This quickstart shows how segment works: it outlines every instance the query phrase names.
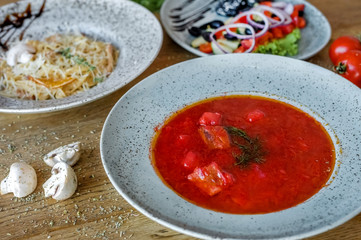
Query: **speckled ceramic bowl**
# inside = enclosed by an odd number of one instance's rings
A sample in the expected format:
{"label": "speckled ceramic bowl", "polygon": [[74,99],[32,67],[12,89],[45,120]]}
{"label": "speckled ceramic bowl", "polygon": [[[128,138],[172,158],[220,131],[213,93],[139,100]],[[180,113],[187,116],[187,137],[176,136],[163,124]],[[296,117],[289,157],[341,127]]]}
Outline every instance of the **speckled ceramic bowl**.
{"label": "speckled ceramic bowl", "polygon": [[[291,2],[295,4],[301,3],[305,4],[305,17],[307,22],[307,26],[301,30],[301,39],[299,42],[299,53],[291,58],[302,59],[308,59],[323,49],[330,39],[331,35],[331,28],[327,19],[316,7],[304,0],[275,0],[278,1]],[[187,50],[199,56],[206,56],[208,55],[190,46],[191,43],[194,38],[189,34],[187,30],[181,31],[174,31],[174,25],[184,24],[184,22],[177,23],[173,23],[174,20],[179,20],[178,18],[174,19],[169,16],[181,13],[183,11],[171,11],[189,0],[172,1],[174,0],[166,0],[162,6],[161,12],[161,20],[165,29],[171,38],[181,46]],[[216,19],[224,21],[228,18],[219,16],[214,10],[217,4],[217,1],[212,1],[212,10],[204,14],[204,18],[194,24],[196,26],[200,26]],[[209,2],[212,0],[195,0],[188,7],[184,8],[183,12],[192,12],[192,10],[197,9],[207,1]]]}
{"label": "speckled ceramic bowl", "polygon": [[[81,32],[93,38],[111,43],[119,49],[120,53],[119,60],[115,69],[111,75],[103,82],[87,91],[63,99],[42,101],[20,100],[7,98],[0,96],[0,112],[23,113],[30,113],[56,111],[70,108],[90,102],[105,96],[119,89],[142,73],[153,61],[158,54],[162,44],[163,36],[162,30],[158,21],[153,14],[143,7],[131,1],[120,0],[47,0],[43,14],[32,23],[25,34],[24,39],[43,39],[48,36],[57,33]],[[17,12],[23,12],[26,8],[27,4],[31,1],[33,12],[37,13],[41,6],[44,0],[25,0],[14,4],[10,4],[0,8],[0,20],[4,19],[7,14]],[[12,41],[17,41],[21,30],[13,36]],[[29,23],[29,18],[24,24],[26,27]]]}
{"label": "speckled ceramic bowl", "polygon": [[[158,72],[140,82],[124,95],[113,108],[105,123],[100,142],[101,155],[105,170],[114,186],[124,198],[144,215],[174,230],[200,238],[233,239],[297,239],[321,233],[339,225],[361,212],[361,164],[360,160],[361,146],[361,90],[348,81],[332,72],[318,66],[302,61],[278,56],[255,54],[232,54],[195,59],[178,64]],[[160,124],[174,112],[187,105],[209,97],[233,94],[248,94],[264,96],[289,103],[309,113],[324,125],[333,140],[336,151],[336,165],[329,184],[308,200],[294,207],[274,213],[253,215],[242,215],[219,213],[199,207],[185,200],[163,184],[151,165],[149,150],[155,127]]]}

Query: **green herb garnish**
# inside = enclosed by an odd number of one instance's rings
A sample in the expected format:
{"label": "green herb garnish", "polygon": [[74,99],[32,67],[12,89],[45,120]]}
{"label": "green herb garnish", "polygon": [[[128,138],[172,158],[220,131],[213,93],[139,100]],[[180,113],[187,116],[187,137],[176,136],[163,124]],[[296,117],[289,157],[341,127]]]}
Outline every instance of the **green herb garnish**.
{"label": "green herb garnish", "polygon": [[161,7],[162,3],[163,5],[164,0],[133,0],[133,1],[138,3],[142,5],[151,11],[158,11]]}
{"label": "green herb garnish", "polygon": [[239,165],[241,167],[246,167],[252,162],[259,163],[263,163],[264,161],[263,157],[264,153],[261,143],[258,137],[252,138],[243,130],[239,129],[235,127],[225,127],[225,129],[230,136],[231,142],[241,150],[241,153],[233,153],[234,158],[235,156],[236,161],[235,165]]}
{"label": "green herb garnish", "polygon": [[92,80],[97,83],[103,82],[104,79],[101,77],[96,77]]}
{"label": "green herb garnish", "polygon": [[61,55],[68,59],[72,59],[73,58],[76,64],[83,65],[89,68],[90,71],[94,71],[96,68],[96,67],[88,63],[84,58],[80,58],[79,56],[74,55],[70,53],[70,48],[66,48],[57,52],[61,54]]}

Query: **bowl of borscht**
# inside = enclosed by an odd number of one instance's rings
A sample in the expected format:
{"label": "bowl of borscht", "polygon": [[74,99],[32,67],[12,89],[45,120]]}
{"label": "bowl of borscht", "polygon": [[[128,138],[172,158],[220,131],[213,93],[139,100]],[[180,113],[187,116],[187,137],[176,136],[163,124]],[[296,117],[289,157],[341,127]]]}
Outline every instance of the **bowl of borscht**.
{"label": "bowl of borscht", "polygon": [[312,236],[336,227],[358,214],[361,209],[360,180],[361,164],[360,160],[361,112],[361,96],[359,88],[331,71],[307,62],[278,56],[258,54],[233,54],[200,58],[183,62],[162,70],[148,77],[133,87],[119,100],[110,113],[104,125],[100,143],[103,165],[110,180],[121,196],[140,212],[162,225],[191,236],[204,239],[297,239]]}

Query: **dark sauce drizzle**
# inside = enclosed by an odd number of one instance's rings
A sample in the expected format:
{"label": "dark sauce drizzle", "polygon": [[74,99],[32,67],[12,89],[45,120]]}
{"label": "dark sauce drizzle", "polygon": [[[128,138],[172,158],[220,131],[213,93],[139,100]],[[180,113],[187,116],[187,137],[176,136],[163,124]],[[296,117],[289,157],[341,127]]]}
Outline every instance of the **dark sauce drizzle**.
{"label": "dark sauce drizzle", "polygon": [[44,10],[45,6],[46,0],[43,0],[43,3],[41,7],[38,12],[39,13],[33,13],[31,7],[31,3],[28,4],[26,9],[22,12],[18,13],[12,13],[7,15],[4,20],[0,25],[0,46],[4,51],[8,50],[8,43],[9,41],[15,33],[17,29],[21,28],[23,26],[26,19],[31,19],[29,23],[22,31],[19,36],[19,40],[22,40],[25,32],[33,22],[35,19],[41,16]]}

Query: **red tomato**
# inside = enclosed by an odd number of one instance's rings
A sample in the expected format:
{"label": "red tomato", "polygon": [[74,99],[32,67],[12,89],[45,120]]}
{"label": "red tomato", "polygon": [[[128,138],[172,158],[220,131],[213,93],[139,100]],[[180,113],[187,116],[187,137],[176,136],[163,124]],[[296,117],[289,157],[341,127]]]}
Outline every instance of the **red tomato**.
{"label": "red tomato", "polygon": [[221,121],[222,117],[220,113],[214,112],[216,113],[210,112],[204,112],[200,118],[199,120],[199,124],[203,126],[210,126],[210,125],[214,126],[221,125]]}
{"label": "red tomato", "polygon": [[246,15],[239,18],[239,19],[234,22],[235,23],[247,23],[247,16]]}
{"label": "red tomato", "polygon": [[246,117],[247,121],[250,122],[254,122],[262,119],[263,117],[264,119],[265,113],[260,110],[256,109],[257,110],[253,110],[253,111],[248,113]]}
{"label": "red tomato", "polygon": [[192,151],[189,151],[186,155],[182,162],[183,167],[187,168],[188,169],[192,169],[192,170],[199,165],[200,158],[199,154],[196,153]]}
{"label": "red tomato", "polygon": [[187,179],[195,184],[197,187],[210,196],[212,196],[218,193],[233,183],[233,179],[232,175],[224,171],[219,167],[217,163],[213,162],[206,166],[201,168],[199,167],[195,168],[194,173],[187,175]]}
{"label": "red tomato", "polygon": [[283,38],[284,36],[282,29],[279,27],[275,27],[277,28],[272,28],[271,31],[275,39],[276,38]]}
{"label": "red tomato", "polygon": [[292,15],[292,20],[294,25],[298,28],[302,28],[301,29],[305,27],[306,26],[306,22],[305,18],[301,17],[297,15],[293,16]]}
{"label": "red tomato", "polygon": [[251,47],[253,43],[253,40],[251,39],[244,39],[243,41],[242,39],[241,46],[242,46],[246,49],[252,48]]}
{"label": "red tomato", "polygon": [[337,65],[335,68],[336,72],[350,81],[356,85],[361,88],[361,51],[357,50],[350,50],[342,55],[338,58]]}
{"label": "red tomato", "polygon": [[359,39],[355,37],[351,36],[344,36],[337,38],[331,45],[329,49],[329,56],[332,62],[336,65],[338,61],[338,58],[343,54],[351,50],[361,50],[361,44]]}
{"label": "red tomato", "polygon": [[292,32],[295,28],[295,27],[292,23],[284,26],[279,27],[281,28],[283,33],[286,35]]}
{"label": "red tomato", "polygon": [[262,45],[266,44],[273,38],[273,34],[270,32],[266,32],[264,35],[256,39],[257,44]]}
{"label": "red tomato", "polygon": [[264,1],[260,2],[261,5],[265,5],[271,7],[272,7],[272,1]]}
{"label": "red tomato", "polygon": [[233,53],[242,53],[246,51],[245,47],[241,45],[240,47],[236,49]]}
{"label": "red tomato", "polygon": [[299,17],[297,27],[302,29],[303,28],[306,26],[306,22],[305,18],[301,17]]}

